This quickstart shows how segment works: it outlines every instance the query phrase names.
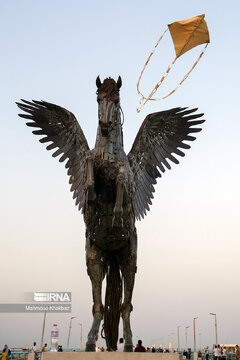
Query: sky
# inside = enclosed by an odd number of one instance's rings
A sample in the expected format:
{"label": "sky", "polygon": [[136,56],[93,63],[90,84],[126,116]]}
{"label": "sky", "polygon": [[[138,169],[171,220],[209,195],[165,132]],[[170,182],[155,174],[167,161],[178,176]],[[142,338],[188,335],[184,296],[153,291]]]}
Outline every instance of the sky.
{"label": "sky", "polygon": [[[140,126],[147,114],[179,106],[198,107],[206,119],[201,132],[184,158],[158,181],[153,204],[146,218],[137,224],[138,240],[138,268],[134,290],[131,322],[134,344],[140,337],[146,346],[161,343],[167,345],[168,338],[177,346],[177,326],[180,326],[180,345],[185,347],[185,327],[188,326],[188,345],[193,347],[193,317],[199,317],[196,321],[197,347],[215,343],[214,318],[209,312],[217,313],[219,343],[240,343],[239,234],[239,183],[240,177],[239,154],[239,55],[239,1],[210,1],[170,0],[166,2],[155,0],[110,1],[44,0],[37,2],[25,0],[0,0],[1,91],[1,157],[0,216],[1,222],[0,303],[23,303],[27,292],[42,291],[72,291],[72,314],[48,314],[46,321],[45,342],[50,343],[50,331],[53,323],[58,323],[60,331],[60,343],[65,347],[70,317],[74,315],[70,346],[79,348],[80,322],[83,327],[83,344],[92,323],[92,305],[90,280],[87,275],[85,261],[85,226],[81,215],[74,206],[64,165],[55,160],[17,115],[19,111],[14,102],[22,99],[45,100],[63,106],[75,114],[87,138],[90,148],[94,146],[98,121],[95,80],[98,75],[103,79],[110,76],[116,79],[120,74],[123,82],[120,95],[125,121],[123,130],[125,150],[128,154]],[[136,84],[145,61],[168,23],[204,14],[210,31],[210,43],[203,57],[190,76],[175,94],[164,101],[148,103],[139,115],[136,111],[139,99],[136,89]],[[43,314],[4,314],[0,316],[0,345],[18,346],[31,345],[34,340],[40,343]],[[143,78],[141,88],[145,94],[151,91],[174,56],[174,49],[168,33],[160,44]],[[163,96],[182,79],[202,50],[201,45],[180,58],[158,96]]]}

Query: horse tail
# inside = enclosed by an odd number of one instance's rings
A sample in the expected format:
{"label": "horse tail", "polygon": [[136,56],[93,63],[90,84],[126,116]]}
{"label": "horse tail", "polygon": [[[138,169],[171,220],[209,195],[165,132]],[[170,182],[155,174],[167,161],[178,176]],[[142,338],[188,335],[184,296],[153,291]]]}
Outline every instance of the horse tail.
{"label": "horse tail", "polygon": [[104,317],[104,330],[107,347],[107,351],[113,351],[117,350],[117,346],[119,327],[119,323],[121,310],[122,294],[122,278],[118,262],[114,255],[110,260],[107,273],[106,288],[105,298]]}

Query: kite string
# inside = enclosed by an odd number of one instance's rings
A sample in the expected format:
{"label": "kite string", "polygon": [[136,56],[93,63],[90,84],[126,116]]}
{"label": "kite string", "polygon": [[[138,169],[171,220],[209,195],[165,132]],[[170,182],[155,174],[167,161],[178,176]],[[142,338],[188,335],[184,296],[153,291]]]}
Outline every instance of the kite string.
{"label": "kite string", "polygon": [[[200,60],[204,53],[208,45],[208,43],[207,42],[203,50],[196,61],[195,62],[192,67],[183,78],[174,90],[173,90],[168,94],[160,98],[155,98],[153,99],[152,97],[156,92],[169,73],[172,67],[176,61],[178,57],[176,57],[168,68],[165,74],[161,79],[156,85],[148,97],[145,97],[139,90],[138,93],[140,93],[142,97],[140,100],[141,107],[137,108],[137,112],[141,112],[140,111],[142,108],[149,100],[154,101],[158,101],[164,99],[165,99],[174,93],[179,87],[188,77],[195,67]],[[159,42],[162,37],[161,37],[158,42],[159,44]]]}
{"label": "kite string", "polygon": [[155,100],[153,101],[165,99],[174,93],[183,83],[188,77],[200,60],[204,53],[209,43],[206,43],[206,44],[203,50],[196,61],[195,62],[192,67],[183,78],[174,90],[173,90],[168,94],[165,96],[161,98],[155,99],[149,99],[151,100]]}
{"label": "kite string", "polygon": [[161,79],[156,85],[148,97],[143,96],[143,97],[145,101],[143,104],[144,106],[145,104],[148,100],[153,100],[153,101],[157,99],[152,99],[152,96],[156,93],[157,89],[161,86],[162,83],[166,78],[170,72],[170,71],[172,68],[172,67],[176,61],[178,57],[176,57],[173,61],[168,67],[164,75]]}
{"label": "kite string", "polygon": [[148,58],[140,74],[137,84],[137,90],[138,94],[142,96],[142,99],[139,101],[143,101],[141,100],[146,99],[144,95],[140,92],[139,87],[140,82],[143,74],[153,54],[154,54],[159,43],[162,39],[165,34],[168,30],[168,27],[160,37],[155,45],[154,49],[153,49]]}
{"label": "kite string", "polygon": [[[142,96],[139,102],[141,107],[137,108],[137,112],[141,112],[140,111],[145,104],[149,101],[149,100],[154,101],[158,99],[152,99],[152,96],[156,93],[158,89],[171,71],[172,67],[176,61],[178,57],[176,56],[174,60],[172,62],[168,67],[164,74],[160,80],[155,86],[151,92],[148,97],[146,97],[138,90],[138,94],[140,94]],[[150,59],[150,57],[144,67],[144,68],[138,81],[138,85],[139,84],[142,74],[145,69],[146,66]],[[153,53],[152,51],[151,56]],[[164,35],[163,33],[162,37]],[[160,40],[162,38],[161,36]],[[168,29],[165,31],[166,32]],[[160,39],[158,42],[159,43]],[[160,98],[159,100],[161,100]],[[138,89],[138,86],[137,87]]]}

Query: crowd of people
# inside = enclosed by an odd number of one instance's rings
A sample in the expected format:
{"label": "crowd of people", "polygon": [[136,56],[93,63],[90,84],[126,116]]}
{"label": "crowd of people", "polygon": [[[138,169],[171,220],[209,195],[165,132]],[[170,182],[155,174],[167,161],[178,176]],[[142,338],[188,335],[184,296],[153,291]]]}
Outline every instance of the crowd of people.
{"label": "crowd of people", "polygon": [[[226,347],[218,345],[214,345],[213,350],[210,355],[210,351],[208,346],[204,347],[203,353],[200,349],[198,352],[198,358],[201,359],[209,360],[209,358],[212,360],[228,360],[228,351]],[[133,349],[134,352],[150,352],[154,353],[157,352],[164,353],[168,353],[170,349],[160,347],[155,349],[155,346],[145,348],[142,343],[142,340],[138,340],[138,343]],[[0,360],[11,360],[11,351],[8,347],[8,345],[5,345],[0,356]],[[190,360],[192,353],[191,348],[187,348],[189,349],[183,351],[182,356],[183,360]],[[234,357],[236,360],[240,359],[240,353],[239,346],[236,344],[235,349],[230,350],[231,355],[234,351]],[[117,348],[117,352],[124,352],[124,339],[120,338]],[[31,347],[30,351],[35,354],[34,358],[37,360],[38,358],[38,352],[36,346],[36,342],[34,342],[32,347]],[[47,351],[47,344],[44,344],[41,350],[43,352]],[[63,351],[62,345],[58,345],[58,353]],[[106,350],[102,347],[103,348],[96,348],[96,351],[104,352]],[[176,349],[171,349],[171,352],[176,352]],[[211,358],[210,357],[211,354]]]}
{"label": "crowd of people", "polygon": [[[211,353],[211,359],[216,360],[227,360],[228,351],[227,350],[226,346],[215,345],[212,352]],[[154,346],[150,348],[149,347],[145,348],[142,344],[142,340],[138,340],[138,343],[134,349],[134,352],[154,352],[152,353],[159,352],[163,353],[169,352],[169,349],[160,347],[159,348],[155,348],[155,346]],[[201,359],[209,360],[210,355],[209,346],[205,346],[203,353],[200,349],[198,352],[198,358]],[[192,353],[191,348],[187,348],[189,349],[183,351],[182,355],[183,359],[190,360],[191,358]],[[234,351],[234,356],[235,360],[240,359],[240,350],[238,345],[236,345],[234,350],[232,348],[231,351],[231,355]],[[120,337],[117,351],[119,352],[123,352],[124,350],[124,341],[122,337],[121,339]],[[172,348],[171,352],[176,352],[176,350]]]}
{"label": "crowd of people", "polygon": [[[9,360],[11,359],[11,355],[12,353],[8,346],[9,345],[5,345],[0,356],[0,360]],[[34,354],[34,356],[35,360],[38,360],[39,358],[39,351],[37,351],[36,344],[36,342],[35,341],[30,349],[30,352]],[[47,344],[45,343],[40,351],[43,352],[47,351]],[[58,345],[58,352],[63,352],[63,350],[62,345]]]}
{"label": "crowd of people", "polygon": [[[226,360],[227,356],[227,350],[225,346],[221,347],[220,345],[215,345],[213,351],[214,360]],[[240,356],[239,347],[240,346],[236,345],[235,350],[235,358],[238,359],[239,359]]]}
{"label": "crowd of people", "polygon": [[[169,349],[165,348],[160,348],[162,347],[156,348],[154,346],[150,348],[150,347],[145,348],[142,344],[142,340],[138,340],[138,342],[134,348],[133,346],[133,351],[136,352],[150,352],[154,353],[158,352],[163,353],[168,353],[169,351]],[[120,338],[117,350],[119,352],[123,352],[124,350],[124,339],[122,338]],[[174,352],[176,352],[175,349]]]}

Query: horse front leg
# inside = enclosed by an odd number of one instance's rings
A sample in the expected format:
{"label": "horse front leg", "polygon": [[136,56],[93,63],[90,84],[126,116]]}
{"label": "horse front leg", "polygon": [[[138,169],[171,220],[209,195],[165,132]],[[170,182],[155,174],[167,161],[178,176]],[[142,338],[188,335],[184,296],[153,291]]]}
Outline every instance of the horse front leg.
{"label": "horse front leg", "polygon": [[102,251],[101,251],[93,245],[90,246],[89,242],[87,241],[86,251],[87,253],[87,271],[92,283],[93,308],[93,321],[92,326],[88,334],[86,346],[86,351],[95,351],[96,342],[98,338],[100,324],[103,318],[103,307],[101,294],[102,290],[102,283],[104,276],[104,263]]}
{"label": "horse front leg", "polygon": [[134,286],[136,269],[137,269],[136,263],[137,257],[137,240],[136,231],[134,231],[134,237],[130,243],[130,249],[126,252],[122,266],[122,272],[124,283],[124,298],[122,306],[121,312],[123,323],[124,350],[124,352],[133,352],[132,333],[130,323],[130,314],[133,309],[132,302],[132,295]]}
{"label": "horse front leg", "polygon": [[116,199],[114,208],[113,213],[112,226],[115,227],[123,227],[123,208],[122,210],[124,192],[125,182],[125,170],[123,166],[120,166],[119,171],[117,178],[116,185]]}
{"label": "horse front leg", "polygon": [[87,200],[88,204],[90,204],[94,202],[96,198],[95,186],[94,177],[94,162],[93,160],[91,151],[88,151],[86,158],[87,158]]}

